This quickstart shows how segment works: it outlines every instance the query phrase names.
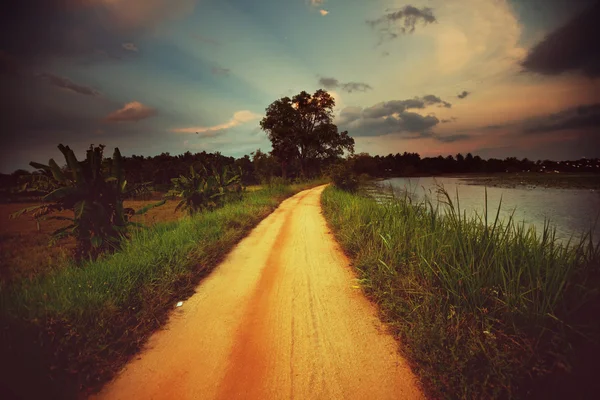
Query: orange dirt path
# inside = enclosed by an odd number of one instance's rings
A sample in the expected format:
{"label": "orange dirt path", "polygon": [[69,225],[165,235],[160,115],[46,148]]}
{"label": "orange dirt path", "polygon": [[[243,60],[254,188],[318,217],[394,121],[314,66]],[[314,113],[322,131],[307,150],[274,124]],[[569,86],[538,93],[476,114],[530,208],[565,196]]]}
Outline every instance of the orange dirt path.
{"label": "orange dirt path", "polygon": [[422,398],[414,376],[397,351],[397,343],[387,332],[377,317],[375,308],[356,287],[355,276],[329,230],[321,213],[320,198],[324,185],[300,193],[284,201],[277,210],[259,224],[198,287],[196,293],[175,310],[165,328],[152,336],[143,352],[125,368],[115,380],[106,386],[96,398],[109,399],[409,399]]}

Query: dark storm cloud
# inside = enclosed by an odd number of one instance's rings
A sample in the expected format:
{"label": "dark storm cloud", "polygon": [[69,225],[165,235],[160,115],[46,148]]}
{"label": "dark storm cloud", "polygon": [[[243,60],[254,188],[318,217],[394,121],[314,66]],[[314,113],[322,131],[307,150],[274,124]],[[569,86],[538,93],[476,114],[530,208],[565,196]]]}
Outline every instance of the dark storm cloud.
{"label": "dark storm cloud", "polygon": [[325,88],[330,90],[339,89],[346,92],[351,93],[354,91],[366,92],[367,90],[371,90],[372,88],[371,86],[365,83],[356,82],[340,83],[337,79],[333,78],[324,77],[319,79],[319,84]]}
{"label": "dark storm cloud", "polygon": [[91,53],[95,48],[120,47],[121,41],[116,41],[103,31],[98,16],[90,13],[88,7],[83,7],[83,1],[45,0],[22,0],[10,2],[4,9],[0,17],[0,25],[4,31],[0,38],[0,49],[6,53],[18,59],[24,64],[28,65],[43,63],[55,58],[78,56]]}
{"label": "dark storm cloud", "polygon": [[429,106],[437,105],[441,107],[448,107],[452,105],[433,95],[426,96],[403,100],[395,100],[379,103],[367,108],[355,107],[347,107],[342,110],[336,122],[341,129],[346,130],[353,136],[377,136],[389,134],[396,134],[406,138],[435,137],[430,130],[441,122],[435,115],[422,115],[408,110],[415,109],[423,109]]}
{"label": "dark storm cloud", "polygon": [[42,79],[45,80],[50,84],[57,87],[68,90],[72,92],[84,95],[95,96],[99,96],[99,92],[94,89],[90,87],[78,84],[73,82],[68,78],[62,77],[49,73],[43,73],[38,76]]}
{"label": "dark storm cloud", "polygon": [[427,95],[420,98],[416,97],[412,99],[402,100],[396,100],[378,103],[373,106],[365,108],[363,112],[364,117],[371,118],[375,118],[389,116],[396,113],[400,113],[410,109],[422,109],[428,106],[435,105],[443,107],[450,108],[451,104],[442,100],[438,97],[433,95]]}
{"label": "dark storm cloud", "polygon": [[458,97],[456,98],[463,99],[465,98],[471,93],[467,91],[464,91],[456,96]]}
{"label": "dark storm cloud", "polygon": [[[129,0],[125,1],[99,0],[14,0],[3,6],[0,16],[0,84],[3,94],[0,98],[0,124],[3,128],[0,139],[3,151],[13,154],[24,149],[32,152],[55,147],[58,140],[66,143],[87,142],[88,135],[96,131],[103,117],[109,115],[108,121],[139,120],[153,115],[157,111],[142,108],[113,115],[108,114],[119,107],[108,99],[101,97],[95,89],[48,72],[54,70],[57,63],[66,64],[88,65],[103,62],[127,62],[136,52],[138,40],[152,31],[162,23],[190,12],[197,0]],[[118,139],[135,134],[130,124],[113,124],[110,130]],[[61,89],[82,95],[78,96],[62,93],[54,88]]]}
{"label": "dark storm cloud", "polygon": [[417,23],[421,22],[424,25],[437,22],[435,17],[431,8],[426,7],[419,9],[411,5],[407,5],[402,8],[384,15],[374,20],[367,20],[366,23],[378,32],[380,36],[380,42],[397,38],[401,34],[414,33]]}
{"label": "dark storm cloud", "polygon": [[25,66],[35,66],[47,63],[59,58],[71,58],[92,57],[100,51],[110,55],[113,59],[124,53],[133,51],[137,49],[130,40],[149,31],[166,19],[191,11],[196,0],[155,0],[151,1],[141,0],[116,1],[102,0],[20,0],[8,2],[0,14],[0,26],[2,30],[0,37],[0,51],[17,59]]}
{"label": "dark storm cloud", "polygon": [[582,129],[596,127],[600,127],[600,103],[594,104],[582,105],[543,117],[533,119],[526,122],[525,125],[524,133],[543,133],[571,129]]}
{"label": "dark storm cloud", "polygon": [[344,130],[348,130],[351,136],[357,137],[362,136],[379,136],[389,134],[396,134],[408,138],[408,137],[431,136],[430,129],[440,122],[435,116],[431,115],[424,116],[413,112],[403,112],[396,115],[383,118],[363,118],[357,119],[348,124],[341,125]]}
{"label": "dark storm cloud", "polygon": [[600,37],[600,2],[596,2],[591,8],[585,11],[560,28],[549,34],[539,43],[531,49],[522,64],[525,70],[547,75],[556,75],[566,72],[578,72],[592,78],[600,76],[600,41],[596,38]]}

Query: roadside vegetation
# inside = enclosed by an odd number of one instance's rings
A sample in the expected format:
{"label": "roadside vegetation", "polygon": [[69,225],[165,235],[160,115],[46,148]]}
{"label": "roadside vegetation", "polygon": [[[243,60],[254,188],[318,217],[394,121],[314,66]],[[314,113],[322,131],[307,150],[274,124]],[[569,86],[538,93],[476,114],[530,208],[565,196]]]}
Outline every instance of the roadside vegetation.
{"label": "roadside vegetation", "polygon": [[485,210],[497,216],[493,224],[485,225],[487,214],[470,218],[460,209],[459,200],[444,192],[445,206],[427,200],[414,201],[407,197],[383,201],[328,186],[323,193],[322,202],[326,218],[343,248],[351,258],[366,293],[378,304],[384,319],[402,342],[402,350],[421,379],[427,394],[432,398],[591,398],[589,394],[599,392],[595,366],[600,355],[600,267],[600,244],[588,234],[564,247],[555,241],[553,229],[547,225],[543,232],[537,232],[511,219],[500,221],[496,210]]}
{"label": "roadside vegetation", "polygon": [[[62,167],[52,159],[47,164],[29,163],[37,172],[17,171],[10,176],[2,175],[0,199],[6,202],[31,201],[33,205],[11,212],[12,222],[30,216],[39,229],[53,227],[50,244],[60,252],[45,252],[47,268],[29,275],[14,271],[15,260],[32,250],[25,242],[12,257],[2,257],[0,267],[0,393],[8,393],[8,398],[77,398],[91,393],[112,377],[141,347],[152,333],[164,323],[173,307],[190,296],[198,283],[248,232],[277,207],[281,201],[299,191],[326,182],[322,171],[340,162],[345,151],[352,152],[354,141],[332,123],[334,100],[327,92],[320,90],[313,95],[303,92],[291,98],[285,97],[270,105],[261,124],[272,143],[273,150],[268,155],[260,150],[238,159],[205,152],[172,157],[167,153],[151,158],[122,156],[117,148],[110,159],[103,156],[104,145],[90,147],[83,161],[79,161],[68,146],[58,145],[67,163]],[[143,225],[136,219],[167,205],[176,216],[172,221]],[[147,201],[137,211],[124,205],[126,199]],[[19,233],[2,232],[2,240],[19,243]]]}
{"label": "roadside vegetation", "polygon": [[0,288],[1,353],[3,381],[14,384],[13,390],[30,398],[43,393],[48,397],[73,398],[82,390],[93,390],[112,377],[140,347],[154,330],[161,326],[176,303],[189,297],[200,279],[207,274],[246,233],[277,207],[280,201],[298,191],[319,183],[309,182],[295,185],[274,184],[257,191],[246,193],[240,201],[229,203],[220,208],[168,223],[159,223],[145,229],[132,230],[130,239],[122,243],[121,251],[100,257],[95,261],[84,261],[79,265],[70,265],[36,279],[19,281]]}

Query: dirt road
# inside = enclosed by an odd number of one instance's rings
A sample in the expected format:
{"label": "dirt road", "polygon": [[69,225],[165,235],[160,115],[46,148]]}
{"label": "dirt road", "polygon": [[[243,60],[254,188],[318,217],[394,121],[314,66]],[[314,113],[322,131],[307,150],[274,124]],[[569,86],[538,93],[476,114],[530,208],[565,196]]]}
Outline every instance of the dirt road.
{"label": "dirt road", "polygon": [[397,343],[384,330],[376,315],[375,309],[361,293],[346,257],[342,254],[327,227],[320,208],[321,186],[298,194],[287,200],[232,251],[225,261],[200,284],[195,295],[174,311],[165,329],[156,333],[138,358],[129,363],[122,373],[99,394],[99,398],[108,399],[410,399],[421,397],[412,373],[397,352]]}

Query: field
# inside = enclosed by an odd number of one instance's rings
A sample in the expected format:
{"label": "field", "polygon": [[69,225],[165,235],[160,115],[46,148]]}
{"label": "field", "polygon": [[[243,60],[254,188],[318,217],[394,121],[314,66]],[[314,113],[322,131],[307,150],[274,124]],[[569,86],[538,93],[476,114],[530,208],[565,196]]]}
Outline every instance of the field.
{"label": "field", "polygon": [[[66,221],[50,220],[40,222],[39,227],[31,215],[23,215],[15,219],[8,218],[11,214],[23,208],[38,205],[35,203],[9,203],[0,205],[0,267],[0,282],[24,278],[32,278],[60,267],[68,257],[75,246],[74,238],[66,238],[53,245],[49,244],[51,233],[66,225]],[[131,220],[147,225],[152,225],[159,222],[168,222],[177,220],[186,214],[174,211],[178,201],[170,200],[162,206],[150,210],[144,215],[136,216]],[[123,206],[132,208],[136,210],[149,204],[156,203],[161,197],[151,200],[145,200],[125,201]],[[72,212],[65,211],[55,214],[72,218]]]}

